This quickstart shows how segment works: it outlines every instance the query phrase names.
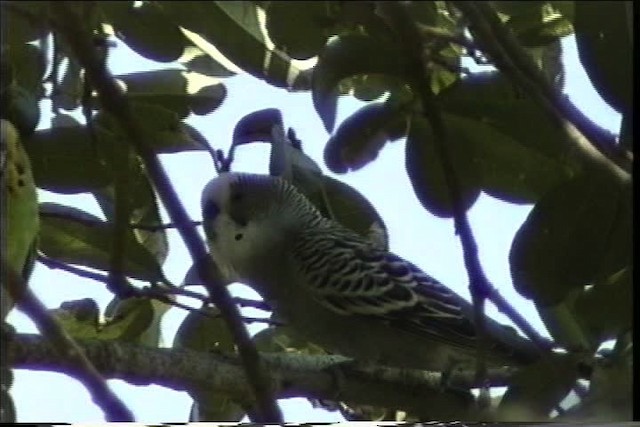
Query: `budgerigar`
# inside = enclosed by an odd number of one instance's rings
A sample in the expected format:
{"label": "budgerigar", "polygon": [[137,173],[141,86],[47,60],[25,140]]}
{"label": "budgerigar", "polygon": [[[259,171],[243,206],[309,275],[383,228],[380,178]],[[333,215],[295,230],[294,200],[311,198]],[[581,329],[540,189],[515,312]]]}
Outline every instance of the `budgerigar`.
{"label": "budgerigar", "polygon": [[[36,189],[29,159],[23,146],[17,129],[7,120],[1,119],[0,171],[2,199],[2,207],[0,215],[3,238],[3,249],[8,264],[18,272],[22,274],[25,281],[27,281],[35,260],[35,240],[37,236],[39,224],[38,206]],[[1,298],[1,309],[0,314],[3,321],[13,306],[14,302],[4,285],[0,288]]]}
{"label": "budgerigar", "polygon": [[[391,253],[380,249],[363,237],[324,217],[293,185],[278,177],[241,173],[223,173],[207,184],[202,195],[203,224],[212,256],[228,282],[243,282],[256,290],[282,319],[302,337],[330,351],[364,361],[402,367],[445,371],[454,366],[473,368],[477,355],[477,335],[471,304],[411,263]],[[540,355],[536,347],[513,330],[487,318],[486,326],[489,338],[488,366],[519,365],[536,360]]]}

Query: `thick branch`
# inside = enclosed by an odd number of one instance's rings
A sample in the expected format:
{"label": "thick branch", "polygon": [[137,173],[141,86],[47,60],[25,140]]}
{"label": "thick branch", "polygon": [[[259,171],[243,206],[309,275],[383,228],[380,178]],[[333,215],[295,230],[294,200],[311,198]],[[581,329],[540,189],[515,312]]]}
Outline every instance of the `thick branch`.
{"label": "thick branch", "polygon": [[241,319],[240,314],[227,289],[218,279],[213,265],[203,243],[184,208],[163,167],[132,112],[129,104],[107,69],[101,62],[92,43],[91,33],[79,18],[72,2],[57,2],[50,7],[55,19],[52,23],[57,32],[64,36],[73,53],[85,70],[88,78],[97,90],[102,107],[116,118],[141,159],[172,221],[177,227],[194,262],[205,258],[210,260],[200,271],[212,300],[220,310],[239,349],[242,361],[254,390],[257,404],[257,412],[262,418],[253,421],[274,422],[281,420],[282,416],[269,388],[269,379],[261,365],[259,356]]}
{"label": "thick branch", "polygon": [[[441,373],[381,367],[361,366],[341,356],[317,356],[282,353],[263,354],[264,363],[271,373],[271,386],[278,398],[302,397],[329,400],[338,400],[350,403],[402,409],[432,419],[476,419],[482,416],[474,411],[473,398],[465,391],[443,388]],[[242,400],[252,392],[245,373],[233,356],[163,348],[155,348],[111,341],[77,340],[87,356],[104,377],[122,379],[133,384],[155,384],[177,390],[200,388],[217,391]],[[16,368],[64,372],[72,375],[78,367],[71,360],[52,351],[52,345],[37,335],[17,334],[7,344],[8,362]],[[449,383],[469,386],[473,377],[473,372],[452,373]],[[503,384],[511,372],[503,370],[492,372],[493,379]]]}

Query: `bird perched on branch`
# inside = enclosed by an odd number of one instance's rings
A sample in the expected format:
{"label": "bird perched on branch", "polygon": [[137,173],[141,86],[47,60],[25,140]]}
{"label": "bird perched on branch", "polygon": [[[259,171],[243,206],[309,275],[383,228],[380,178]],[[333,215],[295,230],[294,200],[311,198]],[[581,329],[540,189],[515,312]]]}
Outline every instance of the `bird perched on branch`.
{"label": "bird perched on branch", "polygon": [[[242,282],[252,287],[264,298],[278,316],[294,329],[301,337],[330,351],[364,361],[402,367],[432,370],[443,370],[463,366],[473,369],[477,356],[478,333],[474,324],[473,305],[411,263],[390,252],[382,250],[370,241],[330,219],[323,217],[310,201],[290,183],[279,177],[241,173],[223,173],[207,184],[202,195],[203,224],[212,256],[228,282]],[[525,364],[541,356],[533,343],[520,336],[512,329],[487,318],[486,325],[488,340],[487,362],[490,367]]]}

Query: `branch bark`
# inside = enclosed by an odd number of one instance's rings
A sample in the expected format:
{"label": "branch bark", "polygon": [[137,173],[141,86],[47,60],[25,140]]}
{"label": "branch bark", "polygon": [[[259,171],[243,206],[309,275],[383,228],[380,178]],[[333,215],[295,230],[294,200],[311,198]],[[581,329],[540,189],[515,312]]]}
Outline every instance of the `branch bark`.
{"label": "branch bark", "polygon": [[[269,384],[278,398],[302,397],[329,400],[338,400],[349,403],[403,409],[417,416],[432,419],[479,419],[488,415],[477,412],[471,394],[462,389],[473,385],[474,372],[454,372],[447,382],[461,389],[444,388],[441,373],[383,367],[361,366],[342,356],[318,356],[283,353],[262,353],[263,359],[271,374]],[[76,340],[87,357],[105,378],[118,378],[137,385],[155,384],[177,390],[188,390],[192,388],[207,388],[243,400],[253,391],[236,356],[196,352],[184,349],[153,348],[114,341]],[[52,344],[38,335],[17,334],[7,342],[8,361],[15,368],[62,372],[73,376],[79,367],[72,360],[52,350]],[[508,370],[497,370],[490,373],[496,385],[504,385],[513,372]]]}

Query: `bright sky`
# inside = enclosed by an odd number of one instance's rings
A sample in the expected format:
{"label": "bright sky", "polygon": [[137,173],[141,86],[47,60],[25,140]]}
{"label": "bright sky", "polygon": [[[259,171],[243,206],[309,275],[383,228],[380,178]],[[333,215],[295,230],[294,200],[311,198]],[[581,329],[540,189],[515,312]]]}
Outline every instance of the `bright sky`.
{"label": "bright sky", "polygon": [[[324,168],[322,157],[324,145],[328,137],[312,105],[310,93],[290,93],[245,75],[223,80],[228,90],[228,97],[217,111],[206,117],[190,117],[187,122],[197,128],[215,148],[228,149],[235,123],[246,114],[264,108],[279,108],[282,112],[286,127],[294,128],[305,152],[323,167],[324,172],[355,187],[373,203],[389,228],[391,251],[413,262],[463,296],[469,298],[460,242],[455,235],[452,221],[436,218],[423,209],[414,195],[404,168],[404,140],[388,144],[375,161],[357,172],[336,176]],[[546,332],[533,305],[518,295],[511,284],[508,262],[509,247],[514,236],[532,207],[511,205],[483,194],[468,213],[473,231],[478,243],[481,262],[489,279],[512,304],[539,330]],[[62,374],[16,370],[12,392],[19,422],[92,422],[104,420],[101,410],[94,404],[80,383]],[[109,385],[124,399],[140,423],[186,422],[192,400],[187,394],[156,386],[133,386],[119,380],[110,380]],[[89,297],[95,299],[103,311],[112,297],[103,284],[79,278],[75,275],[37,265],[30,284],[48,308],[56,308],[64,301]],[[201,189],[215,174],[210,158],[202,152],[162,155],[162,159],[192,219],[200,220],[199,202]],[[563,41],[566,70],[566,94],[593,120],[617,134],[621,116],[600,100],[578,62],[574,37]],[[168,230],[170,253],[164,268],[167,276],[173,283],[180,283],[192,262],[176,231]],[[118,48],[111,53],[109,66],[114,74],[162,68],[167,68],[167,64],[158,64],[142,59],[118,41]],[[239,147],[233,170],[267,173],[269,144],[253,144]],[[287,422],[322,421],[338,421],[342,419],[338,414],[312,409],[304,398],[281,401]],[[39,191],[40,200],[73,205],[102,217],[96,201],[89,195],[69,196]],[[164,345],[171,346],[175,332],[186,314],[184,310],[173,308],[163,318]],[[37,332],[32,322],[20,312],[13,310],[7,320],[21,332]],[[364,103],[343,96],[339,101],[338,124]],[[231,291],[242,292],[242,296],[258,298],[249,288],[234,285]],[[509,322],[490,305],[486,313],[502,322]],[[49,128],[50,116],[46,110],[39,128]],[[250,330],[254,333],[261,325],[251,325]]]}

